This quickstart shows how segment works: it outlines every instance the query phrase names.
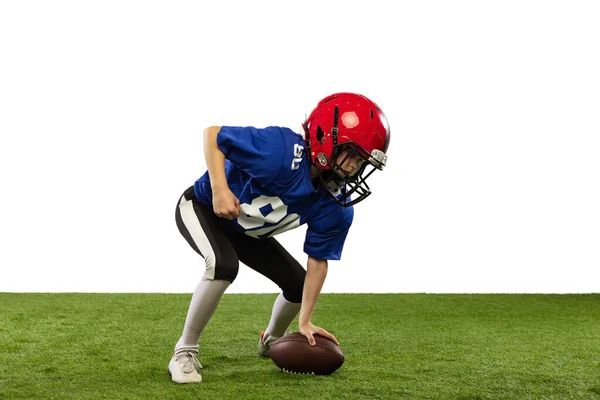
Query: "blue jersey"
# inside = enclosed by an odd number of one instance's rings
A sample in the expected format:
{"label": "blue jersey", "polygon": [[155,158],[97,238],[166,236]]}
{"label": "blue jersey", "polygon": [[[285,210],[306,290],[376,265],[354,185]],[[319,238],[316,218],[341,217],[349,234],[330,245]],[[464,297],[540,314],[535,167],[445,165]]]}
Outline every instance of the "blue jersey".
{"label": "blue jersey", "polygon": [[[305,150],[305,142],[302,136],[287,128],[277,127],[269,127],[262,129],[251,127],[236,127],[222,126],[217,137],[217,144],[226,157],[225,166],[226,178],[230,189],[240,202],[240,217],[232,220],[223,219],[224,223],[245,234],[258,239],[270,237],[307,223],[307,229],[303,251],[311,257],[328,260],[340,260],[344,243],[353,219],[353,208],[341,206],[321,184],[313,185],[310,174],[310,163]],[[212,206],[212,193],[208,171],[193,184],[196,196],[202,203]]]}

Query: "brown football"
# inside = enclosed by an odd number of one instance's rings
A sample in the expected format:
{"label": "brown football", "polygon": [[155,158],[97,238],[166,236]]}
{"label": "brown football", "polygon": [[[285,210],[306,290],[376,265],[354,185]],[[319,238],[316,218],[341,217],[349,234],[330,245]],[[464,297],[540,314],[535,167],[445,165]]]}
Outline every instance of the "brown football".
{"label": "brown football", "polygon": [[345,358],[341,349],[332,341],[324,337],[315,334],[316,346],[311,346],[305,336],[298,332],[295,332],[282,337],[271,346],[270,352],[270,356],[273,362],[281,369],[285,372],[303,374],[328,375],[334,372],[340,368],[344,362]]}

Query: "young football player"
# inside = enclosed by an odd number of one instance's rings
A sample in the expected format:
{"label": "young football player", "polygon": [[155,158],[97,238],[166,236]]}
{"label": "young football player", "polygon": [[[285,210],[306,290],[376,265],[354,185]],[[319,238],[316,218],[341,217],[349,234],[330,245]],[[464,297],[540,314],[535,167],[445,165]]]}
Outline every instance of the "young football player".
{"label": "young football player", "polygon": [[[298,328],[311,345],[315,344],[314,334],[324,336],[339,344],[334,336],[322,328],[311,324],[312,314],[327,274],[328,260],[339,260],[353,217],[353,205],[372,194],[366,181],[373,171],[384,169],[391,130],[383,111],[370,99],[356,93],[336,93],[322,99],[302,125],[304,136],[287,128],[271,126],[265,128],[224,126],[207,128],[204,132],[204,148],[207,170],[181,197],[176,208],[176,220],[178,228],[191,247],[205,259],[205,272],[193,294],[182,333],[168,367],[172,381],[180,383],[202,382],[198,357],[200,337],[228,286],[235,280],[240,261],[280,286],[282,292],[275,301],[269,324],[259,338],[258,353],[268,358],[271,344],[286,333],[288,327],[299,313]],[[274,236],[307,223],[304,250],[308,257],[306,270],[278,243]]]}

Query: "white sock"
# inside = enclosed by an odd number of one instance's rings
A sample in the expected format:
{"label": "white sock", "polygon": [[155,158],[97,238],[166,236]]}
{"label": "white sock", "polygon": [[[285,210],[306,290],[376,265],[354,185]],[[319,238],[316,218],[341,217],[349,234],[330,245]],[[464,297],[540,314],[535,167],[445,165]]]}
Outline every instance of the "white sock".
{"label": "white sock", "polygon": [[272,313],[269,325],[265,331],[265,337],[271,336],[277,338],[282,337],[299,312],[301,307],[301,303],[292,303],[286,300],[282,293],[277,298],[273,306]]}
{"label": "white sock", "polygon": [[192,297],[187,315],[183,332],[175,348],[175,352],[190,350],[197,352],[199,347],[198,343],[201,335],[213,314],[224,292],[230,284],[230,281],[220,280],[209,280],[203,277],[199,283]]}

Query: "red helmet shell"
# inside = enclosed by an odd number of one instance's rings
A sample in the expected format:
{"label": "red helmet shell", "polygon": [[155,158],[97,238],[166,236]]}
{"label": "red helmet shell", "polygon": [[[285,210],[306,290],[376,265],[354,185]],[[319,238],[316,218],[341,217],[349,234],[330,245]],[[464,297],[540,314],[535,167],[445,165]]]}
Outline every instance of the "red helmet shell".
{"label": "red helmet shell", "polygon": [[[388,121],[384,113],[373,101],[362,95],[354,93],[335,93],[321,100],[309,116],[304,125],[305,132],[308,136],[310,147],[310,157],[313,164],[328,169],[329,165],[320,165],[315,161],[319,154],[323,154],[331,161],[334,148],[347,142],[354,142],[369,155],[375,150],[379,150],[385,153],[388,149],[390,137],[390,130]],[[337,126],[338,130],[337,143],[334,143],[335,139],[332,134],[336,118],[335,112],[337,106]]]}

